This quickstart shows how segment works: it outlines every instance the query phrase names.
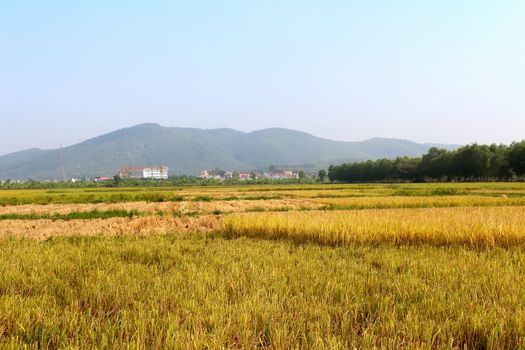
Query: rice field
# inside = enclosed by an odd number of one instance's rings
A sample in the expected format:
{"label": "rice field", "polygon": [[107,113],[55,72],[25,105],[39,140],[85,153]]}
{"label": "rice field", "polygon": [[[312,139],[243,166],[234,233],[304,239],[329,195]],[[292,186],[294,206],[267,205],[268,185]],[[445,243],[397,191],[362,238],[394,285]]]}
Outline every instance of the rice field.
{"label": "rice field", "polygon": [[312,242],[329,245],[370,244],[375,245],[390,243],[397,245],[419,244],[434,245],[458,245],[471,248],[525,246],[525,207],[481,207],[483,208],[409,209],[365,210],[343,211],[324,211],[289,213],[259,213],[248,215],[236,215],[228,217],[224,224],[224,234],[228,237],[248,237],[268,239],[285,239],[297,242]]}
{"label": "rice field", "polygon": [[314,202],[326,205],[326,209],[343,210],[372,209],[422,208],[463,207],[485,207],[508,206],[525,206],[525,197],[507,197],[506,195],[497,197],[491,196],[468,195],[460,196],[454,195],[452,196],[416,196],[412,197],[406,196],[363,197],[327,198],[314,199]]}
{"label": "rice field", "polygon": [[154,349],[252,348],[281,349],[415,348],[422,349],[525,349],[525,183],[470,183],[456,184],[274,185],[223,187],[129,188],[0,191],[0,348],[13,349]]}

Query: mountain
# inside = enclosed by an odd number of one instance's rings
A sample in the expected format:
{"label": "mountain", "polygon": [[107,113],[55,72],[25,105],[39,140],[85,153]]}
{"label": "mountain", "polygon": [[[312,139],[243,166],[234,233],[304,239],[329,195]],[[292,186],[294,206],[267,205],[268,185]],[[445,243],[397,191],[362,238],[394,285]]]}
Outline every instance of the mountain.
{"label": "mountain", "polygon": [[[208,129],[164,127],[157,124],[147,123],[119,130],[64,148],[63,155],[66,177],[91,177],[116,174],[121,167],[128,166],[167,165],[170,170],[170,175],[181,174],[195,175],[199,170],[220,168],[234,170],[245,170],[264,169],[271,165],[306,166],[313,169],[343,162],[382,158],[392,158],[398,156],[418,156],[426,152],[430,146],[409,141],[396,139],[376,138],[360,142],[342,142],[319,138],[307,133],[281,128],[273,128],[246,133],[230,129]],[[0,156],[0,179],[54,179],[59,177],[60,150],[31,149]],[[458,147],[453,145],[439,145],[445,148],[453,148]]]}

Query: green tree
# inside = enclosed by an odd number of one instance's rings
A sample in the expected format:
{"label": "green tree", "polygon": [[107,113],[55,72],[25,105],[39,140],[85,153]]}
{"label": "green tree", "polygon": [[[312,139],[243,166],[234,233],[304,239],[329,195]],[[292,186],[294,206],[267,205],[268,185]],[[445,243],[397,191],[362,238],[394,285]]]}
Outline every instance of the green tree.
{"label": "green tree", "polygon": [[210,172],[211,175],[216,176],[221,176],[221,177],[225,175],[226,172],[223,170],[219,168],[217,168],[211,171]]}
{"label": "green tree", "polygon": [[457,150],[454,163],[454,171],[455,175],[469,180],[486,178],[488,176],[490,167],[490,160],[491,156],[489,148],[483,145],[473,144],[462,147]]}
{"label": "green tree", "polygon": [[306,178],[306,174],[305,174],[304,170],[300,170],[298,173],[298,175],[299,179],[303,179]]}
{"label": "green tree", "polygon": [[420,167],[420,158],[398,157],[394,162],[394,168],[396,172],[399,179],[408,180],[414,180],[418,178],[418,170]]}
{"label": "green tree", "polygon": [[319,169],[318,175],[320,182],[324,182],[327,175],[327,174],[326,170],[322,169],[320,171]]}
{"label": "green tree", "polygon": [[508,159],[509,147],[505,145],[499,145],[493,144],[489,146],[491,152],[491,156],[489,170],[489,175],[491,179],[495,179],[499,180],[512,177],[512,173],[509,166]]}
{"label": "green tree", "polygon": [[509,153],[508,154],[508,163],[510,168],[516,175],[521,176],[525,176],[525,140],[519,143],[515,143],[511,144]]}
{"label": "green tree", "polygon": [[442,159],[448,151],[434,147],[432,147],[426,154],[422,156],[420,166],[420,171],[423,177],[433,178],[434,179],[442,177],[447,171],[443,169],[443,165]]}
{"label": "green tree", "polygon": [[123,180],[121,176],[119,175],[115,175],[113,178],[113,182],[115,186],[119,186],[122,182]]}

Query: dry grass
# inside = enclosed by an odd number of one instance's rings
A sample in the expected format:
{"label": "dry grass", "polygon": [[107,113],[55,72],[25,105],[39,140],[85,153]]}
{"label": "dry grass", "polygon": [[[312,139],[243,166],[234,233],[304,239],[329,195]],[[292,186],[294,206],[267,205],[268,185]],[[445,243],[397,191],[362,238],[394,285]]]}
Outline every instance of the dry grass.
{"label": "dry grass", "polygon": [[130,235],[143,235],[194,232],[206,232],[219,230],[221,226],[222,217],[218,215],[208,215],[199,217],[184,217],[176,218],[168,216],[154,216],[127,218],[120,218],[102,219],[59,221],[45,220],[4,220],[0,221],[0,238],[13,237],[35,239],[45,239],[56,236],[88,236],[103,235],[107,236]]}
{"label": "dry grass", "polygon": [[307,209],[318,209],[324,205],[305,199],[272,199],[258,201],[244,200],[201,202],[186,201],[182,202],[138,202],[116,203],[99,203],[93,204],[89,203],[36,205],[32,204],[0,207],[0,215],[5,214],[66,214],[74,212],[86,212],[95,210],[102,211],[118,210],[137,211],[144,213],[166,212],[193,213],[204,214],[219,211],[223,213],[230,213],[247,211],[251,211],[256,209],[267,210],[275,210],[283,208],[289,208],[290,210]]}
{"label": "dry grass", "polygon": [[525,245],[525,207],[483,207],[479,208],[401,209],[396,209],[328,212],[322,211],[275,213],[258,213],[228,216],[225,220],[225,234],[230,237],[244,236],[262,238],[282,238],[297,241],[312,241],[323,244],[335,245],[356,243],[361,244],[380,244],[384,243],[407,244],[458,245],[473,247],[484,247]]}
{"label": "dry grass", "polygon": [[268,200],[259,200],[255,201],[249,200],[222,201],[206,202],[183,202],[179,203],[179,210],[183,212],[189,212],[210,213],[217,210],[223,213],[232,213],[259,210],[266,210],[271,211],[286,208],[290,210],[313,209],[320,209],[323,205],[307,199],[270,199]]}

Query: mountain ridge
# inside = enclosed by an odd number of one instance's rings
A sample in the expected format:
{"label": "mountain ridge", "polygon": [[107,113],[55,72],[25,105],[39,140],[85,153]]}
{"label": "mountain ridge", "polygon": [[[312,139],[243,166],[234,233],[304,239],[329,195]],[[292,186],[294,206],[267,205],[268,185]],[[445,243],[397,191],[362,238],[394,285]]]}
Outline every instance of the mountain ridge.
{"label": "mountain ridge", "polygon": [[[201,169],[211,169],[218,168],[247,171],[266,168],[271,165],[292,165],[311,164],[311,170],[346,161],[358,161],[381,158],[393,158],[397,156],[418,156],[426,152],[430,146],[402,139],[376,138],[355,142],[336,141],[318,137],[306,132],[283,128],[273,128],[244,132],[229,128],[207,129],[180,127],[165,127],[155,123],[144,123],[110,132],[63,148],[65,173],[68,178],[91,177],[116,174],[121,167],[129,165],[167,165],[170,169],[170,175],[194,175]],[[31,148],[0,156],[0,179],[22,179],[51,180],[59,177],[59,170],[60,149],[47,149]],[[439,145],[448,149],[458,148],[458,145]]]}

